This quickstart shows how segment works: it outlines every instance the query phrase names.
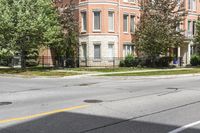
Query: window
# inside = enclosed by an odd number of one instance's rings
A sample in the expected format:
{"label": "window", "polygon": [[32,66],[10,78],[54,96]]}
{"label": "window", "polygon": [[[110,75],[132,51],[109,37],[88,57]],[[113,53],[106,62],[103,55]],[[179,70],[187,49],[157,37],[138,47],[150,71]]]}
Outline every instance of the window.
{"label": "window", "polygon": [[130,32],[133,33],[135,32],[135,16],[133,15],[131,15],[130,20]]}
{"label": "window", "polygon": [[82,54],[83,60],[86,60],[87,58],[87,48],[85,43],[83,43],[82,46]]}
{"label": "window", "polygon": [[192,0],[192,8],[194,12],[196,9],[196,0]]}
{"label": "window", "polygon": [[125,57],[130,54],[133,54],[134,49],[133,45],[129,44],[125,44],[124,47],[123,51],[124,49],[124,57]]}
{"label": "window", "polygon": [[108,28],[110,32],[114,32],[114,12],[113,11],[109,11],[108,14]]}
{"label": "window", "polygon": [[113,59],[114,55],[114,43],[110,43],[109,45],[108,43],[108,57],[109,59]]}
{"label": "window", "polygon": [[180,32],[181,28],[181,26],[179,22],[176,27],[176,31]]}
{"label": "window", "polygon": [[100,11],[94,11],[93,14],[94,19],[93,17],[94,21],[93,19],[93,27],[94,25],[93,30],[96,31],[100,31],[101,29],[101,25],[100,27],[101,23]]}
{"label": "window", "polygon": [[125,14],[123,16],[123,32],[126,32],[127,34],[128,30],[128,16],[129,15]]}
{"label": "window", "polygon": [[192,34],[195,35],[196,31],[196,23],[197,22],[193,21],[192,30]]}
{"label": "window", "polygon": [[192,9],[192,4],[191,0],[188,0],[188,9]]}
{"label": "window", "polygon": [[87,29],[87,19],[86,12],[81,12],[82,22],[82,32],[85,32]]}
{"label": "window", "polygon": [[191,35],[191,21],[188,21],[188,35]]}
{"label": "window", "polygon": [[188,9],[195,11],[196,11],[196,0],[188,0]]}
{"label": "window", "polygon": [[94,59],[100,59],[101,57],[100,44],[96,43],[98,44],[94,44]]}
{"label": "window", "polygon": [[130,0],[128,1],[134,3],[136,1],[134,0]]}
{"label": "window", "polygon": [[63,2],[63,0],[53,0],[54,3],[61,2]]}

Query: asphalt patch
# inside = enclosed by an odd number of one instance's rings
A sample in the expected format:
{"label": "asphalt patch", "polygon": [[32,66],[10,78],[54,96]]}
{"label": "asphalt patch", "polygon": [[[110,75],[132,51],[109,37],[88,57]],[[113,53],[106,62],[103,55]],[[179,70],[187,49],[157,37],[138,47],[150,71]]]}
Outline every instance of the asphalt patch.
{"label": "asphalt patch", "polygon": [[98,83],[84,83],[82,84],[77,85],[80,86],[88,86],[93,85]]}
{"label": "asphalt patch", "polygon": [[170,87],[165,89],[174,90],[178,90],[180,88]]}
{"label": "asphalt patch", "polygon": [[0,102],[0,106],[3,106],[12,104],[12,102]]}
{"label": "asphalt patch", "polygon": [[84,100],[85,103],[102,103],[104,101],[95,99],[91,99],[89,100]]}

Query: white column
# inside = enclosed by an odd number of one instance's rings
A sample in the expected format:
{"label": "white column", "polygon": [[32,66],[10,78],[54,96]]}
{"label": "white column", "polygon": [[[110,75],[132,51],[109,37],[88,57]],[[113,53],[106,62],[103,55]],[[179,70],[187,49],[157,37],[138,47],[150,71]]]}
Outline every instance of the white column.
{"label": "white column", "polygon": [[178,57],[182,56],[181,55],[181,51],[179,46],[178,48]]}
{"label": "white column", "polygon": [[179,46],[178,49],[178,65],[179,67],[181,62],[180,61],[181,54],[181,50]]}
{"label": "white column", "polygon": [[191,52],[191,43],[189,43],[188,46],[188,50],[187,55],[188,53],[187,58],[187,64],[190,64]]}

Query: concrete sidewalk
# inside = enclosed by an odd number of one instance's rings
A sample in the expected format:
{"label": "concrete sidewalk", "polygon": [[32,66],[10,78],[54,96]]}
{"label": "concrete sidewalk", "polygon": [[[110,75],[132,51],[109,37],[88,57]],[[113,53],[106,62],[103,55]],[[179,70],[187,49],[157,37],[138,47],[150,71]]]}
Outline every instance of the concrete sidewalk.
{"label": "concrete sidewalk", "polygon": [[[56,76],[30,76],[30,77],[22,75],[12,74],[0,74],[0,77],[9,77],[26,78],[56,78],[73,79],[86,77],[95,76],[101,76],[106,75],[119,74],[132,73],[136,73],[153,72],[169,71],[186,70],[190,70],[194,68],[177,68],[175,69],[165,69],[149,70],[141,70],[129,71],[113,72],[99,72],[91,71],[93,72],[89,71],[81,71],[67,70],[69,71],[63,70],[56,70],[54,71],[61,72],[74,72],[80,74],[78,75],[66,76],[62,77]],[[200,74],[183,74],[179,75],[161,75],[157,76],[159,75],[151,76],[123,76],[124,77],[130,77],[134,78],[133,77],[137,79],[140,78],[163,78],[176,77],[180,77],[195,76],[199,76]],[[118,77],[122,77],[122,76],[118,76]]]}

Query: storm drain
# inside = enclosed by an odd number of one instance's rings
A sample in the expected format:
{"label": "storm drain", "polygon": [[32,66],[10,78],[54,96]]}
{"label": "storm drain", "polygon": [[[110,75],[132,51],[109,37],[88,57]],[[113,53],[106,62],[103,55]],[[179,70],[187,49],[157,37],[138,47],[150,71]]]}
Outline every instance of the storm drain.
{"label": "storm drain", "polygon": [[12,102],[0,102],[0,106],[8,105],[12,104]]}
{"label": "storm drain", "polygon": [[89,100],[84,100],[84,102],[89,103],[100,103],[104,101],[101,100],[91,99]]}

